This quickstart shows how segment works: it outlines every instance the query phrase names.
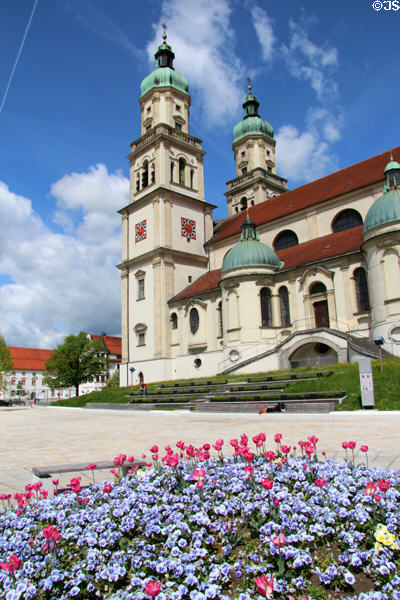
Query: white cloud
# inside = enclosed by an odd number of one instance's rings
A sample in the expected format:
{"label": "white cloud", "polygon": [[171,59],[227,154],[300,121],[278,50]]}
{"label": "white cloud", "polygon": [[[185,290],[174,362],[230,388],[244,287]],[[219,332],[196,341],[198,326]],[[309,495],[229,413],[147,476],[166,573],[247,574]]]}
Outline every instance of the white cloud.
{"label": "white cloud", "polygon": [[210,126],[231,120],[237,114],[245,93],[245,86],[239,82],[244,82],[245,78],[244,66],[235,54],[233,29],[230,25],[231,8],[228,0],[197,0],[196,3],[184,0],[163,1],[159,22],[154,27],[154,38],[147,47],[150,64],[154,66],[154,53],[161,40],[161,24],[165,21],[168,25],[168,41],[171,45],[176,56],[174,67],[188,77],[190,86],[196,89],[195,101],[200,101],[206,121]]}
{"label": "white cloud", "polygon": [[278,172],[288,179],[295,181],[308,181],[325,175],[337,169],[338,160],[331,148],[331,144],[340,138],[340,119],[333,116],[329,111],[319,108],[309,110],[304,131],[300,132],[294,125],[283,125],[276,134]]}
{"label": "white cloud", "polygon": [[336,98],[337,94],[337,85],[331,76],[332,69],[338,65],[338,60],[337,49],[332,47],[320,47],[309,39],[308,34],[302,26],[290,19],[289,24],[291,36],[289,46],[283,44],[282,49],[283,55],[286,59],[291,74],[297,78],[305,80],[311,85],[319,100],[332,100]]}
{"label": "white cloud", "polygon": [[265,11],[258,6],[254,6],[251,10],[251,14],[254,26],[260,45],[261,45],[263,58],[266,62],[270,61],[272,57],[274,49],[274,45],[276,41],[271,20]]}
{"label": "white cloud", "polygon": [[63,177],[52,186],[51,191],[57,202],[57,210],[61,222],[63,215],[70,228],[65,233],[55,233],[47,227],[33,209],[30,200],[14,194],[4,183],[0,182],[0,274],[7,275],[12,282],[0,287],[1,331],[9,345],[52,347],[61,342],[66,334],[85,330],[94,333],[104,331],[116,335],[120,330],[120,285],[119,274],[115,266],[120,260],[120,218],[115,212],[128,202],[128,181],[120,172],[108,174],[105,165],[97,165],[85,173],[74,173]]}

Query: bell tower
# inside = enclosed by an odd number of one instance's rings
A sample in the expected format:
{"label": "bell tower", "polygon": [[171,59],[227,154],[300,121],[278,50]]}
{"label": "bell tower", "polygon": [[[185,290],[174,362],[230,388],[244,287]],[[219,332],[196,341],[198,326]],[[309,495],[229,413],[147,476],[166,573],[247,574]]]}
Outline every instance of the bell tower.
{"label": "bell tower", "polygon": [[277,175],[276,170],[274,129],[268,122],[262,119],[258,113],[259,103],[256,97],[252,92],[252,87],[249,78],[248,93],[243,103],[244,115],[243,120],[236,124],[233,131],[233,150],[235,158],[236,178],[227,182],[227,206],[228,216],[244,211],[249,207],[260,203],[287,190],[287,180]]}
{"label": "bell tower", "polygon": [[203,245],[212,235],[212,205],[206,202],[204,196],[203,163],[204,153],[201,140],[190,135],[189,130],[190,99],[188,81],[183,75],[175,71],[173,64],[175,56],[164,32],[162,42],[155,53],[156,67],[142,82],[140,99],[141,119],[141,136],[131,144],[128,157],[130,168],[130,203],[119,211],[122,217],[122,261],[120,265],[122,284],[122,340],[121,385],[136,383],[137,377],[141,372],[146,382],[171,378],[172,374],[171,322],[168,301],[208,269],[208,259]]}

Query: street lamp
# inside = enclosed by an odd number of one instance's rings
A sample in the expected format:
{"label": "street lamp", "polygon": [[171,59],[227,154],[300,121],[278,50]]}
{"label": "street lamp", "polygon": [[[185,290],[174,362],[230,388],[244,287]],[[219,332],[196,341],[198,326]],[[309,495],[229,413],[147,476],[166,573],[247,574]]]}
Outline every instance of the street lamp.
{"label": "street lamp", "polygon": [[134,367],[130,367],[129,370],[131,373],[131,385],[133,389],[133,374],[135,370],[135,368]]}

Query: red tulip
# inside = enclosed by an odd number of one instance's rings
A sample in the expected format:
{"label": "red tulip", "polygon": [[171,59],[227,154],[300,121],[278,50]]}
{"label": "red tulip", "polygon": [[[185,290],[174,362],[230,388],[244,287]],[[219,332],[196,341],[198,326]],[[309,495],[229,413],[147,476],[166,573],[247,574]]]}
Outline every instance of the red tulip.
{"label": "red tulip", "polygon": [[89,464],[86,468],[88,470],[95,470],[97,467],[97,465],[93,463]]}
{"label": "red tulip", "polygon": [[145,586],[145,590],[146,594],[147,594],[153,598],[154,597],[158,596],[161,590],[161,582],[151,580],[147,582]]}
{"label": "red tulip", "polygon": [[273,480],[272,482],[269,478],[265,478],[261,483],[264,489],[268,490],[272,489],[273,485]]}
{"label": "red tulip", "polygon": [[368,452],[368,448],[369,450],[368,446],[364,445],[363,444],[360,448],[361,451],[364,452]]}
{"label": "red tulip", "polygon": [[323,478],[319,478],[314,482],[317,487],[322,487],[327,486],[327,485],[326,481]]}
{"label": "red tulip", "polygon": [[22,563],[21,559],[20,559],[14,554],[10,556],[9,562],[1,562],[0,564],[0,568],[7,572],[11,575],[18,569],[19,569]]}
{"label": "red tulip", "polygon": [[349,441],[348,443],[348,447],[353,450],[354,450],[356,446],[356,442],[352,441]]}
{"label": "red tulip", "polygon": [[104,489],[103,487],[103,492],[106,493],[111,493],[112,489],[112,485],[110,484],[105,484]]}
{"label": "red tulip", "polygon": [[286,539],[284,534],[283,533],[279,533],[281,534],[272,537],[271,540],[274,545],[275,546],[279,548],[284,546],[286,543]]}
{"label": "red tulip", "polygon": [[272,451],[268,451],[264,453],[265,458],[270,461],[272,461],[276,458],[276,454]]}
{"label": "red tulip", "polygon": [[366,484],[366,489],[364,490],[364,494],[370,496],[375,494],[377,486],[376,487],[376,483],[371,481]]}
{"label": "red tulip", "polygon": [[157,445],[153,445],[150,449],[150,452],[153,454],[157,454],[159,451],[159,449]]}
{"label": "red tulip", "polygon": [[282,445],[281,448],[282,453],[287,454],[290,452],[291,448],[291,446]]}
{"label": "red tulip", "polygon": [[278,433],[276,435],[275,433],[274,440],[276,443],[280,443],[282,439],[282,434]]}
{"label": "red tulip", "polygon": [[390,485],[390,480],[379,480],[378,483],[379,490],[382,492],[385,492],[389,489]]}

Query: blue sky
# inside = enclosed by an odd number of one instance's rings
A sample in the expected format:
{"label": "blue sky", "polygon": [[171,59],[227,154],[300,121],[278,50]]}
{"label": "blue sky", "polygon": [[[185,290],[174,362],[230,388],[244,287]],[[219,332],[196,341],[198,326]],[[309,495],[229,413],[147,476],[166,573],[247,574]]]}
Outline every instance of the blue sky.
{"label": "blue sky", "polygon": [[383,2],[377,11],[370,0],[305,1],[167,0],[38,0],[6,98],[5,91],[35,0],[21,0],[0,3],[0,102],[5,99],[0,119],[0,330],[9,345],[53,347],[67,334],[82,330],[120,334],[120,282],[116,265],[120,259],[120,221],[116,211],[128,201],[128,144],[139,136],[139,93],[141,80],[154,68],[153,52],[161,39],[161,22],[168,24],[168,40],[176,53],[175,68],[187,76],[192,97],[191,134],[204,140],[206,200],[216,205],[215,218],[225,217],[225,183],[235,175],[232,149],[232,128],[242,116],[242,104],[249,75],[253,80],[253,90],[260,102],[260,115],[273,125],[277,142],[278,173],[288,179],[290,189],[400,144],[398,46],[400,2]]}

